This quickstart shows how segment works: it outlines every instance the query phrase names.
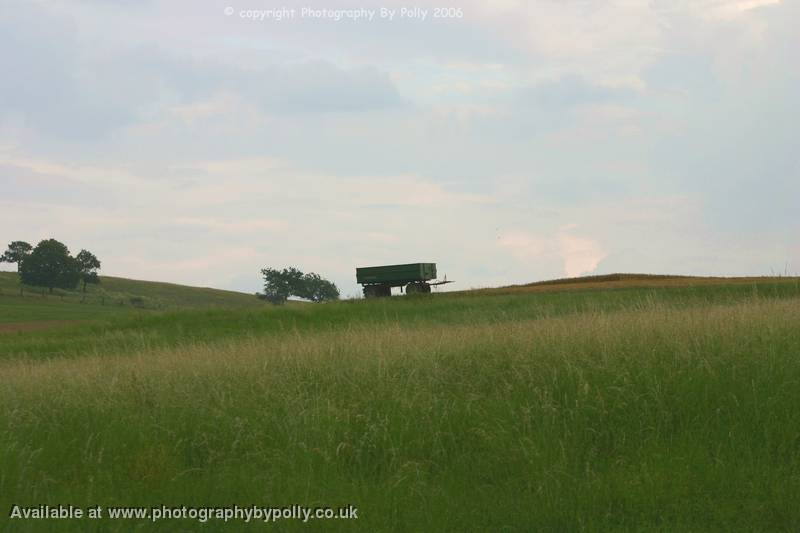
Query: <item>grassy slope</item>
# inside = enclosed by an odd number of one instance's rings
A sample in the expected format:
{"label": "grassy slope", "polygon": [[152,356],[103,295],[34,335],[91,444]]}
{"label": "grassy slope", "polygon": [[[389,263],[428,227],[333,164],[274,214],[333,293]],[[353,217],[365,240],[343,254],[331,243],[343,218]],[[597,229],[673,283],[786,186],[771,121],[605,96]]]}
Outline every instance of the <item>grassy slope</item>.
{"label": "grassy slope", "polygon": [[101,286],[112,292],[135,295],[156,300],[161,300],[174,307],[237,307],[262,308],[263,303],[250,294],[210,288],[191,287],[182,285],[167,283],[134,280],[123,278],[104,276],[101,279]]}
{"label": "grassy slope", "polygon": [[514,294],[538,292],[559,292],[567,290],[576,290],[599,289],[605,290],[616,289],[714,286],[747,285],[781,282],[799,282],[800,277],[705,277],[617,273],[613,274],[549,280],[519,285],[491,288],[474,289],[467,291],[456,291],[465,294]]}
{"label": "grassy slope", "polygon": [[[61,502],[88,505],[356,504],[361,514],[358,522],[332,521],[311,525],[320,530],[468,531],[792,530],[800,520],[800,359],[800,285],[795,279],[744,284],[505,294],[446,295],[259,310],[203,310],[118,316],[103,323],[0,337],[0,506]],[[61,523],[59,529],[131,529],[133,522]],[[140,523],[144,530],[195,529],[196,522]],[[0,513],[0,530],[19,531],[24,523],[7,521]]]}
{"label": "grassy slope", "polygon": [[102,275],[100,286],[88,286],[86,296],[78,291],[66,291],[56,290],[53,295],[42,295],[40,290],[26,289],[23,296],[20,296],[17,274],[10,272],[0,272],[0,323],[21,322],[40,320],[81,320],[102,319],[141,310],[218,307],[223,308],[263,308],[264,304],[252,295],[231,291],[194,287],[165,283],[135,280]]}
{"label": "grassy slope", "polygon": [[746,285],[714,286],[703,285],[671,288],[623,288],[611,291],[592,289],[558,292],[519,294],[443,294],[430,298],[401,298],[347,301],[318,305],[302,305],[279,308],[263,305],[257,309],[192,309],[162,312],[120,313],[92,323],[53,330],[0,335],[0,356],[43,358],[58,356],[79,356],[86,353],[131,353],[146,349],[177,346],[186,343],[212,343],[235,338],[301,334],[335,330],[361,324],[379,325],[401,323],[410,326],[433,324],[444,327],[454,325],[496,323],[591,312],[607,312],[644,306],[656,301],[666,306],[680,308],[736,302],[749,297],[788,298],[800,295],[800,283],[791,279]]}

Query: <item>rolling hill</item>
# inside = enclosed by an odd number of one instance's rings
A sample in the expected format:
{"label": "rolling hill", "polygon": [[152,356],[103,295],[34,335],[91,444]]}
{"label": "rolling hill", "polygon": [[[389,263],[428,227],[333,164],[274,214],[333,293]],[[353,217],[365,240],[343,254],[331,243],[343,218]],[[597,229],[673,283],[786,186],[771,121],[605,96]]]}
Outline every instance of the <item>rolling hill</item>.
{"label": "rolling hill", "polygon": [[[73,297],[16,296],[3,285],[0,310],[61,313],[63,327],[52,329],[41,316],[28,323],[29,329],[0,335],[0,509],[61,501],[72,505],[161,509],[165,501],[196,508],[268,501],[272,505],[357,506],[360,531],[793,531],[800,522],[800,410],[800,283],[797,279],[703,280],[620,276],[616,278],[567,280],[487,291],[339,301],[330,304],[250,307],[250,295],[221,297],[224,291],[108,279],[102,290],[193,307],[149,311],[128,305],[81,304]],[[115,520],[105,516],[100,522],[64,521],[64,530],[263,530],[263,523],[146,519]],[[310,525],[313,530],[352,531],[351,520],[333,520]],[[80,313],[119,313],[107,319],[66,325]],[[0,531],[26,530],[5,513],[0,519]],[[282,530],[307,529],[307,523],[277,525]],[[53,530],[40,521],[33,530]]]}
{"label": "rolling hill", "polygon": [[489,288],[480,288],[455,292],[475,294],[508,294],[538,292],[549,292],[569,290],[655,288],[710,286],[773,283],[796,283],[800,281],[800,277],[771,276],[773,277],[752,277],[690,276],[628,273],[612,273],[614,274],[597,275],[539,281],[523,284]]}
{"label": "rolling hill", "polygon": [[265,304],[250,294],[210,288],[202,288],[169,283],[136,280],[110,276],[100,276],[101,284],[87,287],[87,292],[56,290],[51,294],[43,293],[41,289],[27,288],[20,295],[20,288],[16,272],[0,272],[0,323],[25,322],[43,320],[90,320],[138,310],[170,310],[198,308],[263,308]]}

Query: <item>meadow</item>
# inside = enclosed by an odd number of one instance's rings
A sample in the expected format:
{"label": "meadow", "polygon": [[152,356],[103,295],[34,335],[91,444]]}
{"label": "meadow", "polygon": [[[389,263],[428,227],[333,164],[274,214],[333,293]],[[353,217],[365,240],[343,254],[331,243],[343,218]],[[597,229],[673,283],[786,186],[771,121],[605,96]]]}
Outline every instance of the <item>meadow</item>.
{"label": "meadow", "polygon": [[[103,317],[108,314],[132,309],[159,310],[218,307],[229,308],[259,308],[264,307],[252,295],[210,288],[190,287],[169,283],[136,280],[110,276],[100,276],[100,283],[96,285],[88,284],[85,291],[55,289],[52,295],[42,288],[30,287],[20,287],[17,274],[13,272],[0,272],[0,322],[5,322],[19,318],[11,315],[11,311],[16,311],[25,306],[29,311],[23,318],[39,319],[43,317],[62,318],[78,312],[82,317],[90,316]],[[67,314],[62,307],[52,308],[63,304],[72,306]]]}
{"label": "meadow", "polygon": [[[152,310],[128,309],[59,328],[0,334],[0,510],[16,505],[143,506],[303,505],[358,508],[358,520],[281,521],[271,525],[275,530],[454,531],[795,531],[800,520],[800,287],[798,279],[763,279],[738,282],[572,288],[565,290],[520,289],[275,307]],[[2,512],[0,531],[265,530],[264,523],[124,520],[13,521]],[[20,301],[0,294],[0,317]],[[73,303],[64,303],[62,319],[71,316]]]}

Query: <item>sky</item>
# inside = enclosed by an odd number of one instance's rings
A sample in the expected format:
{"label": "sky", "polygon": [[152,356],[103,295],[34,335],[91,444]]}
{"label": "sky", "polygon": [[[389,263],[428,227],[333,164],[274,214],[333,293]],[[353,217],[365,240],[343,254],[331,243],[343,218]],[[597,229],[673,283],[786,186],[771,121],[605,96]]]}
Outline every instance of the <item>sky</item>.
{"label": "sky", "polygon": [[800,274],[800,154],[798,139],[800,80],[800,2],[793,0],[469,0],[461,1],[241,0],[205,1],[64,0],[57,2],[0,0],[0,243],[58,238],[74,253],[88,248],[102,261],[102,274],[254,292],[262,288],[261,268],[294,266],[333,280],[345,296],[357,295],[356,266],[434,261],[456,289],[505,285],[560,277],[619,272],[732,276]]}

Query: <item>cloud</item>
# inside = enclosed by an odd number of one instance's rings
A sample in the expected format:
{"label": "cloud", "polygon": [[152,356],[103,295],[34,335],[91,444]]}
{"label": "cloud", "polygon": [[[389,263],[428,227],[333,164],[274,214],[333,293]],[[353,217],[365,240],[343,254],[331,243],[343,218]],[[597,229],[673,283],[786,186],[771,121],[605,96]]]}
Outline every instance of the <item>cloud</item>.
{"label": "cloud", "polygon": [[563,109],[578,105],[624,100],[629,99],[636,94],[628,87],[611,87],[591,83],[576,75],[570,74],[553,81],[545,81],[522,91],[521,96],[522,101],[533,105],[551,109]]}
{"label": "cloud", "polygon": [[601,261],[607,257],[608,253],[598,241],[589,237],[575,234],[574,232],[579,226],[573,223],[561,227],[554,235],[542,236],[519,230],[514,230],[506,233],[498,239],[498,245],[508,250],[521,261],[532,263],[551,260],[556,257],[563,263],[563,275],[569,277],[576,277],[594,272]]}
{"label": "cloud", "polygon": [[608,256],[608,254],[599,242],[590,238],[573,234],[572,230],[577,229],[577,225],[572,224],[566,226],[560,230],[557,236],[560,248],[564,261],[564,273],[569,277],[574,277],[592,273],[596,270],[600,262]]}
{"label": "cloud", "polygon": [[388,76],[372,67],[344,70],[323,61],[312,61],[298,65],[267,69],[257,73],[241,74],[240,90],[262,104],[264,108],[274,113],[293,112],[346,112],[370,110],[401,106],[402,101],[398,92]]}
{"label": "cloud", "polygon": [[[767,273],[796,255],[798,175],[794,113],[800,44],[793,24],[800,3],[739,0],[546,2],[464,0],[464,19],[394,24],[254,24],[224,16],[221,9],[182,0],[132,5],[66,1],[57,3],[4,2],[0,12],[0,234],[32,240],[53,235],[101,254],[108,273],[256,290],[258,269],[268,264],[298,266],[328,274],[344,287],[354,288],[353,265],[433,259],[461,286],[521,282],[603,270],[725,274]],[[234,261],[214,264],[214,250],[230,250]]]}
{"label": "cloud", "polygon": [[458,192],[449,190],[440,184],[434,183],[413,175],[402,175],[388,178],[357,179],[353,180],[346,179],[342,181],[340,186],[344,193],[349,195],[357,205],[368,207],[409,206],[440,207],[444,208],[455,205],[474,204],[486,204],[495,202],[490,195]]}
{"label": "cloud", "polygon": [[705,0],[694,4],[694,9],[700,14],[707,17],[715,19],[728,20],[732,18],[744,16],[748,14],[748,12],[771,6],[776,6],[782,3],[784,0]]}
{"label": "cloud", "polygon": [[0,149],[0,164],[7,165],[7,175],[24,175],[28,173],[33,173],[42,177],[46,177],[54,182],[60,180],[69,180],[76,183],[93,184],[108,186],[120,185],[125,186],[147,187],[153,181],[136,175],[119,168],[109,167],[101,167],[90,165],[68,164],[42,159],[32,158],[15,154],[13,150],[4,152]]}
{"label": "cloud", "polygon": [[[490,195],[455,191],[417,175],[361,177],[341,176],[309,172],[283,161],[267,157],[193,162],[172,166],[169,171],[180,176],[180,186],[175,179],[139,180],[135,174],[117,173],[124,178],[103,189],[103,169],[40,159],[7,156],[9,174],[22,180],[36,169],[49,171],[45,179],[100,188],[116,198],[113,207],[94,196],[76,195],[69,204],[54,196],[34,198],[36,190],[22,181],[14,181],[25,195],[19,203],[5,204],[0,219],[10,238],[23,238],[33,241],[53,235],[73,245],[89,248],[102,257],[106,273],[152,279],[161,271],[161,280],[209,285],[216,275],[239,279],[248,271],[256,284],[258,269],[268,264],[298,266],[324,271],[345,287],[353,284],[351,272],[355,261],[371,262],[383,255],[390,262],[408,260],[403,257],[426,257],[451,235],[442,213],[452,215],[454,224],[460,213],[478,210],[493,201]],[[237,252],[228,258],[227,248]],[[225,274],[218,272],[224,262]],[[237,288],[255,289],[254,285]]]}
{"label": "cloud", "polygon": [[15,204],[84,205],[88,202],[99,202],[108,205],[116,204],[116,200],[106,187],[66,177],[55,176],[41,173],[29,168],[6,164],[0,158],[0,204]]}
{"label": "cloud", "polygon": [[75,25],[68,15],[51,12],[33,3],[4,4],[0,16],[0,68],[4,81],[0,86],[0,120],[12,121],[46,136],[55,136],[73,140],[89,140],[101,138],[118,129],[152,120],[167,112],[188,121],[224,112],[236,98],[243,98],[267,113],[305,113],[354,112],[403,106],[403,101],[388,74],[370,66],[342,68],[324,60],[283,63],[273,60],[248,68],[185,57],[153,45],[118,44],[109,48],[89,48],[79,39]]}
{"label": "cloud", "polygon": [[4,81],[0,85],[0,119],[22,121],[25,125],[53,134],[76,137],[96,134],[124,122],[127,110],[111,105],[102,98],[93,98],[85,92],[86,84],[96,73],[81,69],[77,39],[74,26],[68,21],[36,8],[34,4],[26,2],[4,2],[0,8],[0,72]]}
{"label": "cloud", "polygon": [[265,232],[283,232],[291,230],[291,225],[288,221],[264,218],[236,220],[212,218],[194,217],[178,217],[173,221],[174,225],[193,227],[218,231],[223,234],[236,235],[250,235]]}
{"label": "cloud", "polygon": [[[171,168],[189,173],[196,172],[195,193],[203,188],[201,182],[215,188],[212,196],[219,198],[259,193],[269,195],[273,201],[280,199],[284,201],[312,194],[316,197],[337,199],[339,204],[343,203],[357,207],[423,206],[428,207],[443,207],[468,204],[489,204],[495,201],[491,195],[454,191],[441,184],[415,174],[400,174],[388,176],[342,176],[331,174],[321,174],[300,169],[287,161],[269,157],[254,157],[238,159],[200,161]],[[228,189],[227,195],[222,189]]]}
{"label": "cloud", "polygon": [[486,19],[487,25],[495,31],[500,39],[512,43],[530,58],[529,75],[534,80],[557,77],[572,72],[595,82],[618,83],[635,83],[639,71],[652,61],[661,46],[658,10],[650,3],[614,1],[606,2],[528,2],[520,0],[509,0],[502,3],[473,1],[470,9]]}

